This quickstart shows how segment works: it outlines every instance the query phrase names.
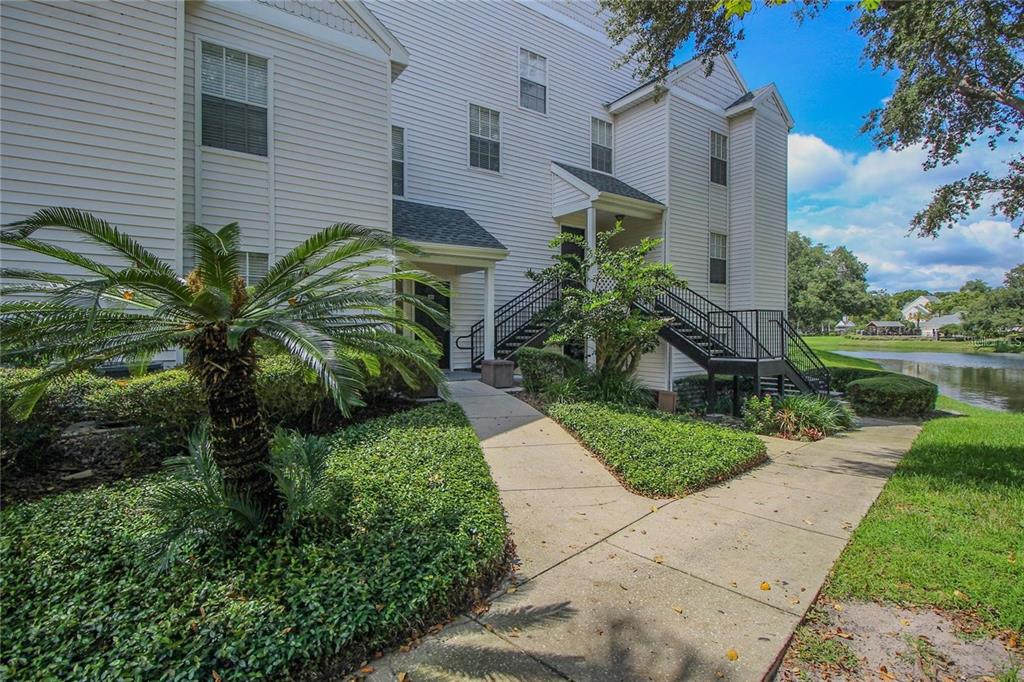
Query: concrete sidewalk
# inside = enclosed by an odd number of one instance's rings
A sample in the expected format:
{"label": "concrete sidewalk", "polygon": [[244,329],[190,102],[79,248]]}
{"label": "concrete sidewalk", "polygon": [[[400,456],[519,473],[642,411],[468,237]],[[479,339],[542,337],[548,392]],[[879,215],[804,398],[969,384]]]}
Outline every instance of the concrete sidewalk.
{"label": "concrete sidewalk", "polygon": [[917,434],[917,426],[872,420],[855,432],[809,444],[766,438],[773,462],[720,485],[682,499],[652,500],[628,492],[562,428],[517,398],[475,381],[450,383],[453,398],[463,406],[477,432],[501,495],[522,563],[515,588],[495,599],[488,613],[463,617],[410,652],[393,654],[374,662],[373,680],[394,679],[405,672],[412,681],[465,679],[522,680],[759,680],[770,670],[854,529]]}

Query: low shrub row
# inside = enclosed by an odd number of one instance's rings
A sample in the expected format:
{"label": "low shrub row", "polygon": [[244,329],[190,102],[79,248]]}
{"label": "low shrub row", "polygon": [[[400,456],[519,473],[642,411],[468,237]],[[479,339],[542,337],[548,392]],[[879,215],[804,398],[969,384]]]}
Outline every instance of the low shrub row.
{"label": "low shrub row", "polygon": [[652,406],[654,401],[652,392],[635,377],[612,369],[599,372],[590,371],[583,363],[557,352],[528,348],[519,351],[519,364],[524,387],[546,403],[589,401],[631,406]]}
{"label": "low shrub row", "polygon": [[348,428],[331,441],[326,473],[338,488],[350,491],[331,514],[291,532],[277,531],[236,543],[202,542],[165,571],[157,571],[142,550],[155,526],[147,504],[152,491],[165,483],[167,474],[85,491],[58,495],[2,510],[0,597],[5,633],[0,672],[5,679],[272,679],[341,674],[385,645],[458,611],[507,566],[507,529],[497,491],[473,431],[458,406],[439,403]]}
{"label": "low shrub row", "polygon": [[592,403],[563,403],[551,405],[548,409],[549,415],[576,435],[583,444],[602,459],[629,487],[642,494],[652,496],[677,496],[689,493],[730,477],[766,460],[766,447],[755,435],[733,429],[641,408],[624,408]]}
{"label": "low shrub row", "polygon": [[815,395],[796,395],[778,399],[766,395],[761,397],[754,396],[746,399],[742,411],[745,427],[756,433],[798,440],[815,441],[853,427],[853,415],[849,408],[835,400]]}
{"label": "low shrub row", "polygon": [[567,378],[585,373],[586,369],[582,362],[561,353],[547,350],[528,347],[523,347],[516,353],[516,362],[522,377],[523,387],[529,392],[538,394],[544,391],[550,384],[561,381]]}
{"label": "low shrub row", "polygon": [[938,386],[925,380],[900,374],[884,373],[880,375],[851,381],[846,386],[847,397],[858,414],[874,416],[899,416],[922,417],[934,410],[938,394]]}
{"label": "low shrub row", "polygon": [[[46,456],[48,446],[65,427],[78,421],[89,420],[138,426],[138,433],[127,446],[158,459],[182,452],[189,434],[205,415],[205,402],[199,386],[184,369],[172,369],[126,379],[114,379],[84,372],[65,377],[52,383],[27,420],[19,421],[10,416],[9,410],[15,396],[13,386],[38,374],[39,370],[0,368],[0,453],[4,467],[14,465],[26,469],[40,463]],[[275,355],[261,360],[256,387],[268,425],[310,430],[336,411],[317,382],[314,374],[289,356]]]}
{"label": "low shrub row", "polygon": [[879,369],[855,367],[838,367],[830,366],[829,371],[831,375],[831,389],[835,391],[846,392],[847,386],[851,381],[885,375],[892,373]]}

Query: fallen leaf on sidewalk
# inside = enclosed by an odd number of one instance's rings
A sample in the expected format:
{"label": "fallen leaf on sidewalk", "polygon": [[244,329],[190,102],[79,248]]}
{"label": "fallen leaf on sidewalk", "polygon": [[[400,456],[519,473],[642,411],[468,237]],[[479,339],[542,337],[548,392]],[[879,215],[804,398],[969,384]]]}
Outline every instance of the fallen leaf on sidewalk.
{"label": "fallen leaf on sidewalk", "polygon": [[734,649],[729,649],[726,653],[726,658],[731,661],[736,661],[739,657],[738,652]]}
{"label": "fallen leaf on sidewalk", "polygon": [[760,590],[765,591],[769,591],[772,589],[770,583],[766,581],[762,581],[760,585]]}
{"label": "fallen leaf on sidewalk", "polygon": [[364,666],[359,669],[360,674],[370,674],[374,672],[376,670],[371,666]]}
{"label": "fallen leaf on sidewalk", "polygon": [[396,676],[396,682],[411,682],[411,679],[406,672],[398,672]]}
{"label": "fallen leaf on sidewalk", "polygon": [[674,606],[673,609],[676,613],[681,614],[683,613],[683,608],[679,606]]}
{"label": "fallen leaf on sidewalk", "polygon": [[664,561],[664,557],[661,555],[656,555],[652,558],[655,563],[662,564]]}

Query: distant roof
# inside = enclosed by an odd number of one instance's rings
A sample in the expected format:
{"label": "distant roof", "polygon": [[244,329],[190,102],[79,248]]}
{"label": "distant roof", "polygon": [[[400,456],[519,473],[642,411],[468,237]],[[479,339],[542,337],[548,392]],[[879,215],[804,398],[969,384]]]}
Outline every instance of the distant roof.
{"label": "distant roof", "polygon": [[899,321],[874,321],[874,320],[867,323],[879,327],[904,327],[903,323]]}
{"label": "distant roof", "polygon": [[506,249],[499,241],[462,210],[425,204],[405,200],[393,199],[392,231],[394,235],[411,241],[496,249]]}
{"label": "distant roof", "polygon": [[852,327],[856,326],[854,322],[848,319],[842,319],[834,326],[839,327]]}
{"label": "distant roof", "polygon": [[962,315],[958,311],[950,314],[938,316],[935,316],[921,323],[922,327],[933,328],[940,328],[947,325],[962,324]]}
{"label": "distant roof", "polygon": [[609,174],[575,167],[556,161],[555,164],[589,185],[601,192],[605,192],[652,203],[660,206],[662,203]]}

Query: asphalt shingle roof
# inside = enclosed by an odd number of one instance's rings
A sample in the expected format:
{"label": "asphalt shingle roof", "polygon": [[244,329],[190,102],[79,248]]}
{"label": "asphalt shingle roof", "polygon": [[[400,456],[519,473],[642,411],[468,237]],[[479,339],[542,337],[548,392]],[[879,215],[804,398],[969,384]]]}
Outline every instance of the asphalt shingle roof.
{"label": "asphalt shingle roof", "polygon": [[737,106],[753,99],[755,95],[753,91],[749,91],[745,93],[732,103],[726,107],[727,110],[733,107]]}
{"label": "asphalt shingle roof", "polygon": [[421,242],[498,249],[506,249],[501,243],[468,215],[465,211],[404,200],[393,199],[392,231],[394,235],[407,240]]}
{"label": "asphalt shingle roof", "polygon": [[640,200],[659,205],[663,205],[657,200],[610,175],[601,172],[579,168],[558,162],[554,163],[589,185],[600,191]]}

